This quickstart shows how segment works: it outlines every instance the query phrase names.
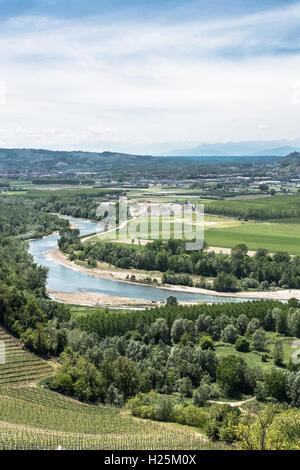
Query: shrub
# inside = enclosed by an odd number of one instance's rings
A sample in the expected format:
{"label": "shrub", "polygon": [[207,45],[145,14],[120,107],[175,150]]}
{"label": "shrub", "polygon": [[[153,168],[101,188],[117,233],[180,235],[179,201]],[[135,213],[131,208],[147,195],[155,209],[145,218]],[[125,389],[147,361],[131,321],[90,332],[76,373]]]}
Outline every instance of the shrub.
{"label": "shrub", "polygon": [[244,337],[240,336],[241,337],[238,337],[235,343],[235,349],[240,352],[249,352],[250,348],[250,344],[248,340]]}
{"label": "shrub", "polygon": [[200,343],[199,344],[201,348],[206,350],[209,349],[213,349],[214,351],[214,343],[211,337],[209,336],[204,336],[200,339]]}

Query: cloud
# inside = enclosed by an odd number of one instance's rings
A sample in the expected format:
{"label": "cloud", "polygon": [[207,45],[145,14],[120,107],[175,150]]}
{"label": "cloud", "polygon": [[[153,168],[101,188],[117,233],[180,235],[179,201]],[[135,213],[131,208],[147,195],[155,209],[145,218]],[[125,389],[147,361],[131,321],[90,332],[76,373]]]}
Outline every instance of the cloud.
{"label": "cloud", "polygon": [[[67,20],[40,16],[17,17],[2,22],[0,36],[0,63],[2,74],[0,85],[0,138],[8,146],[84,146],[93,145],[100,150],[109,142],[124,143],[137,142],[242,140],[258,138],[266,123],[258,127],[257,122],[268,123],[269,138],[291,138],[298,133],[299,106],[293,106],[297,102],[300,71],[300,35],[298,26],[300,17],[300,4],[288,7],[239,17],[208,20],[199,19],[169,22],[163,17],[159,21],[125,20],[116,19],[109,22],[103,17]],[[1,100],[1,82],[5,91],[6,100]]]}

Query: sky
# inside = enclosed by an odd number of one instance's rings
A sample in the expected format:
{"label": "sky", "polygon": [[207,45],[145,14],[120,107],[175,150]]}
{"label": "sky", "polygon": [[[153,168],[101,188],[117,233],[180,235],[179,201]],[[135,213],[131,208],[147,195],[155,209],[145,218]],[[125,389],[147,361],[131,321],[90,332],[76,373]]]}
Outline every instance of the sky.
{"label": "sky", "polygon": [[278,0],[159,0],[34,0],[0,0],[0,147],[24,147],[74,150],[75,149],[99,151],[110,150],[145,153],[160,153],[179,148],[188,148],[202,142],[217,142],[258,140],[299,139],[300,105],[300,1]]}

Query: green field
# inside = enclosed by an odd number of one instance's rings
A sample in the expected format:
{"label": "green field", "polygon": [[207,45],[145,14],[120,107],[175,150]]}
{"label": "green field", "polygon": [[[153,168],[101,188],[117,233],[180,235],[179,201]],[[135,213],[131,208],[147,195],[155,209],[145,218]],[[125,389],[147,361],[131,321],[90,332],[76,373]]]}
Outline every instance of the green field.
{"label": "green field", "polygon": [[247,222],[243,225],[237,221],[238,225],[227,227],[207,228],[205,231],[205,240],[209,246],[224,247],[232,248],[239,243],[245,243],[250,250],[256,250],[259,248],[266,248],[269,252],[286,251],[292,254],[296,254],[300,255],[300,225],[279,224]]}

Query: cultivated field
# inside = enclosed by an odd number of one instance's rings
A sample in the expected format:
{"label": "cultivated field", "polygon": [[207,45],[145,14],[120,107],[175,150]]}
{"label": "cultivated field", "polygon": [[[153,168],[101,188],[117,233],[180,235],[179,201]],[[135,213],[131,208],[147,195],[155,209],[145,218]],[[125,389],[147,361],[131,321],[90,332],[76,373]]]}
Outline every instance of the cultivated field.
{"label": "cultivated field", "polygon": [[206,438],[198,433],[171,425],[138,419],[133,417],[126,411],[104,406],[85,405],[66,398],[56,393],[40,388],[27,387],[22,388],[2,388],[0,392],[0,449],[42,449],[46,450],[57,449],[60,445],[65,449],[73,449],[77,450],[86,449],[117,450],[142,449],[151,450],[157,449],[176,450],[203,449],[218,449],[223,447],[208,443]]}
{"label": "cultivated field", "polygon": [[5,364],[0,364],[0,386],[11,385],[17,385],[37,380],[54,372],[53,369],[49,363],[38,357],[24,350],[19,342],[6,333],[3,329],[0,328],[0,341],[5,343]]}

